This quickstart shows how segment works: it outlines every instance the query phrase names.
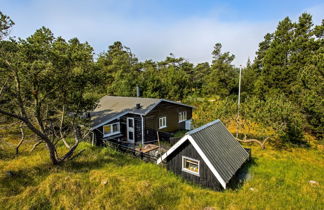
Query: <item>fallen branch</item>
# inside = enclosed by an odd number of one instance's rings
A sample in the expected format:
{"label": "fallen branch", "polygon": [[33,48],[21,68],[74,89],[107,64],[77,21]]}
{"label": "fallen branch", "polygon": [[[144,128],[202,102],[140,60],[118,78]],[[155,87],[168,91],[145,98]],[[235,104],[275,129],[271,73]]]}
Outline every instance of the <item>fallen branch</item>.
{"label": "fallen branch", "polygon": [[247,143],[255,143],[259,144],[262,149],[265,149],[265,144],[270,138],[271,137],[267,137],[262,141],[255,139],[247,139],[245,138],[242,140],[238,138],[236,138],[237,141]]}

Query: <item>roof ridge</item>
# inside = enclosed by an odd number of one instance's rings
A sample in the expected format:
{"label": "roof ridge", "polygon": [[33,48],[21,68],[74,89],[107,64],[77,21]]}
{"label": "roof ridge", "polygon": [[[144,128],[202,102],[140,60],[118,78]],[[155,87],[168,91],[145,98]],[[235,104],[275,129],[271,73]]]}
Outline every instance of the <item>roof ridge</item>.
{"label": "roof ridge", "polygon": [[211,126],[217,123],[222,122],[218,119],[216,120],[215,120],[206,124],[202,126],[187,132],[186,134],[189,135],[191,135],[202,130]]}
{"label": "roof ridge", "polygon": [[118,96],[106,95],[101,98],[106,97],[113,97],[118,98],[116,97],[123,98],[133,98],[136,99],[134,98],[139,99],[150,99],[157,100],[157,101],[162,99],[158,98],[154,98],[144,97],[128,96]]}

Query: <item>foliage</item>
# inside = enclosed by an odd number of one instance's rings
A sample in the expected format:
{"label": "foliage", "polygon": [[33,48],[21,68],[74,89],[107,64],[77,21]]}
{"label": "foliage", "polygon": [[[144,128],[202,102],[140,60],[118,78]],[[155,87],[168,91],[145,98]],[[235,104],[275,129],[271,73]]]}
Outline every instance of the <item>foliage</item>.
{"label": "foliage", "polygon": [[12,19],[8,16],[4,14],[0,11],[0,41],[5,37],[9,35],[9,31],[11,27],[15,24]]}
{"label": "foliage", "polygon": [[229,98],[223,99],[225,100],[221,99],[218,95],[213,97],[207,98],[195,98],[187,99],[186,102],[191,104],[196,108],[193,113],[193,118],[194,126],[197,127],[201,126],[216,119],[220,119],[222,121],[226,124],[234,118],[236,114],[237,106],[235,101]]}
{"label": "foliage", "polygon": [[235,56],[230,54],[229,52],[221,53],[221,49],[222,45],[219,43],[215,43],[214,49],[212,53],[213,57],[211,68],[211,72],[204,77],[205,81],[204,85],[202,87],[206,95],[218,95],[222,97],[229,96],[230,94],[237,93],[238,83],[237,85],[238,71],[231,64],[235,57]]}
{"label": "foliage", "polygon": [[[256,97],[248,98],[241,106],[241,115],[245,122],[239,124],[243,126],[253,127],[250,123],[255,123],[259,125],[258,129],[262,129],[257,133],[269,135],[269,132],[265,132],[271,128],[274,132],[269,136],[274,140],[275,146],[280,147],[289,143],[294,143],[298,144],[303,142],[302,125],[302,115],[296,110],[298,109],[293,103],[288,100],[282,95],[267,95],[264,100],[260,99]],[[245,126],[244,123],[249,123]]]}
{"label": "foliage", "polygon": [[55,38],[50,30],[43,27],[25,40],[21,39],[17,40],[3,41],[0,44],[0,51],[2,55],[0,60],[1,74],[6,80],[2,85],[0,113],[21,121],[43,141],[47,144],[52,162],[56,164],[69,158],[73,153],[78,144],[78,140],[62,158],[58,156],[55,146],[57,142],[63,139],[70,133],[75,133],[76,139],[80,137],[80,125],[86,125],[86,119],[80,117],[86,112],[93,109],[96,99],[85,94],[91,85],[92,75],[92,48],[86,43],[80,43],[76,38],[72,39],[67,42],[61,37]]}
{"label": "foliage", "polygon": [[[21,95],[29,114],[33,118],[32,122],[36,124],[35,128],[42,130],[43,124],[38,122],[47,121],[46,134],[54,136],[53,127],[66,127],[68,131],[72,131],[74,125],[87,123],[82,118],[75,121],[76,117],[92,109],[96,100],[105,95],[136,96],[136,87],[140,88],[142,97],[163,98],[191,103],[198,108],[194,111],[195,126],[199,125],[219,118],[227,124],[236,121],[237,108],[236,104],[238,89],[238,68],[232,64],[235,56],[229,52],[222,52],[222,43],[216,43],[212,52],[212,62],[193,64],[181,57],[175,57],[172,53],[163,60],[159,61],[146,60],[141,63],[128,47],[117,41],[108,47],[107,51],[100,54],[97,60],[93,60],[93,48],[87,43],[80,43],[77,38],[66,41],[60,37],[55,37],[49,29],[43,27],[26,39],[16,39],[2,40],[8,35],[10,27],[14,24],[9,17],[1,13],[0,72],[0,80],[1,110],[20,115],[20,110],[15,77],[19,78]],[[273,137],[278,145],[302,142],[304,132],[313,135],[319,139],[323,138],[324,125],[323,108],[324,87],[323,68],[324,53],[323,42],[324,20],[321,25],[314,26],[311,15],[304,12],[295,23],[288,17],[280,21],[275,31],[265,35],[263,40],[260,44],[254,61],[248,60],[247,65],[243,70],[241,100],[242,106],[241,119],[245,127],[255,127],[261,135],[263,128],[267,133],[275,132]],[[64,119],[64,123],[60,123],[60,119]]]}
{"label": "foliage", "polygon": [[290,101],[296,105],[306,120],[304,123],[304,129],[309,131],[321,138],[323,134],[323,92],[324,81],[323,74],[323,20],[321,25],[314,27],[311,15],[304,13],[299,18],[298,22],[292,22],[288,17],[279,22],[278,26],[275,32],[265,36],[265,40],[260,43],[256,58],[253,64],[248,70],[249,74],[244,79],[246,83],[252,79],[253,84],[246,89],[247,93],[244,95],[252,94],[263,100],[266,94],[284,94]]}
{"label": "foliage", "polygon": [[136,92],[136,80],[140,67],[137,59],[131,52],[129,48],[123,46],[121,42],[115,42],[113,45],[109,46],[109,50],[105,53],[101,54],[98,59],[97,64],[103,79],[102,82],[103,87],[102,88],[105,94],[124,96],[134,96]]}

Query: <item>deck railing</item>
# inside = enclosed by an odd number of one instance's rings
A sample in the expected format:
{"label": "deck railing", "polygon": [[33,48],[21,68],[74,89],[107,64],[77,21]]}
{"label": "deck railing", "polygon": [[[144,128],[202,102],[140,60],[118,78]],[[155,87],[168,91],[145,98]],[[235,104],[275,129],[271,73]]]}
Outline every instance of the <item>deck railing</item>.
{"label": "deck railing", "polygon": [[152,155],[148,153],[145,153],[129,146],[123,145],[120,143],[116,143],[111,141],[107,141],[104,143],[106,147],[107,146],[108,146],[118,151],[130,154],[134,156],[135,157],[139,158],[144,161],[149,162],[151,162],[156,163],[157,159],[161,156],[159,155]]}

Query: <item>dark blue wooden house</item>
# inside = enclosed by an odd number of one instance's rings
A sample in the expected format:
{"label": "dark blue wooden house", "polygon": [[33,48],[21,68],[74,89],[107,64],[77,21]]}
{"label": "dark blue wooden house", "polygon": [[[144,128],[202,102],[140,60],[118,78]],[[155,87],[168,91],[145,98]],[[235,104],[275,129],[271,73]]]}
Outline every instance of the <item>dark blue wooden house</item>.
{"label": "dark blue wooden house", "polygon": [[162,99],[136,97],[104,96],[100,100],[95,110],[89,114],[92,121],[92,140],[98,145],[102,144],[105,141],[114,141],[128,144],[140,144],[142,145],[156,142],[158,140],[157,133],[159,131],[159,138],[161,139],[170,137],[174,133],[180,130],[190,130],[191,124],[192,111],[193,107],[188,105],[173,101]]}

